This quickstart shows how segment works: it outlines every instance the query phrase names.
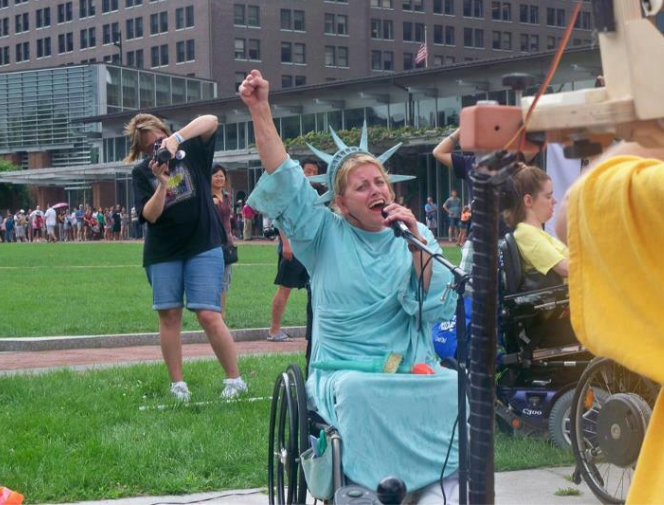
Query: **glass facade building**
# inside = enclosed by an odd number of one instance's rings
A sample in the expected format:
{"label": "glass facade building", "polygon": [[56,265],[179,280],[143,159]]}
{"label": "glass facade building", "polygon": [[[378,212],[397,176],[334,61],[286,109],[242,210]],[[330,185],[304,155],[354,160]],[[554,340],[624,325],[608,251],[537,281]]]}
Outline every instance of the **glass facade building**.
{"label": "glass facade building", "polygon": [[87,165],[120,159],[125,155],[126,147],[118,146],[119,139],[102,139],[101,123],[86,124],[76,121],[81,118],[134,110],[138,111],[160,106],[172,105],[216,98],[216,84],[208,80],[171,75],[104,64],[90,64],[0,74],[0,154],[14,154],[24,168],[28,168],[28,153],[48,152],[51,167],[66,167]]}

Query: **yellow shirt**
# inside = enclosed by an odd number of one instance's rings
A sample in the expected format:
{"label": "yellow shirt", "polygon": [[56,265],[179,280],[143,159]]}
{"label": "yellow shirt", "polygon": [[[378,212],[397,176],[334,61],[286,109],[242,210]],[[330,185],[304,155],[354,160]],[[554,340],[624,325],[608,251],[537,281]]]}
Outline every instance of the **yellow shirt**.
{"label": "yellow shirt", "polygon": [[569,253],[567,248],[562,242],[548,234],[541,228],[522,222],[517,225],[514,232],[514,237],[522,257],[526,270],[536,270],[544,275],[548,273],[550,269],[561,261],[569,257]]}
{"label": "yellow shirt", "polygon": [[[573,325],[577,338],[596,355],[608,357],[660,384],[664,383],[664,239],[664,161],[628,156],[607,159],[572,189],[568,209],[568,238],[570,253],[570,300]],[[664,400],[661,392],[651,418],[627,501],[634,504],[664,504]]]}

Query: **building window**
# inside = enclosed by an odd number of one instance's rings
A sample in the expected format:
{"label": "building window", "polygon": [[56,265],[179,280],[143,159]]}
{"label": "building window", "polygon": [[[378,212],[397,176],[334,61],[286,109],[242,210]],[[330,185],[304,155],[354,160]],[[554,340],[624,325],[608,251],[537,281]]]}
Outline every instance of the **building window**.
{"label": "building window", "polygon": [[103,25],[102,29],[103,33],[103,44],[105,45],[110,44],[114,42],[119,40],[120,36],[119,25],[118,21],[113,23]]}
{"label": "building window", "polygon": [[37,58],[43,58],[51,56],[51,40],[50,36],[45,38],[37,40]]}
{"label": "building window", "polygon": [[339,67],[348,68],[348,47],[325,46],[325,67]]}
{"label": "building window", "polygon": [[296,75],[295,78],[295,86],[302,86],[306,85],[306,76],[302,75]]}
{"label": "building window", "polygon": [[84,29],[80,31],[80,49],[92,48],[96,46],[96,27],[92,27],[88,29]]}
{"label": "building window", "polygon": [[483,7],[483,0],[463,0],[463,17],[484,18]]}
{"label": "building window", "polygon": [[95,16],[95,11],[94,0],[79,0],[79,18],[83,19],[89,16]]}
{"label": "building window", "polygon": [[425,27],[426,26],[422,23],[403,22],[403,40],[406,41],[424,42]]}
{"label": "building window", "polygon": [[239,60],[246,60],[246,43],[245,39],[236,38],[234,42],[234,59]]}
{"label": "building window", "polygon": [[455,0],[433,0],[433,11],[435,14],[454,15],[455,9]]}
{"label": "building window", "polygon": [[168,51],[168,46],[169,45],[165,44],[160,46],[153,46],[151,49],[151,65],[154,69],[156,67],[167,66],[169,58]]}
{"label": "building window", "polygon": [[143,17],[138,17],[133,19],[128,19],[126,22],[126,27],[125,36],[126,40],[130,40],[139,38],[143,37]]}
{"label": "building window", "polygon": [[194,39],[190,39],[186,41],[180,41],[176,43],[176,59],[177,63],[189,62],[195,60],[195,43]]}
{"label": "building window", "polygon": [[564,28],[566,25],[566,16],[565,9],[561,9],[547,8],[547,26]]}
{"label": "building window", "polygon": [[413,53],[404,53],[403,56],[403,70],[410,70],[414,68],[414,62]]}
{"label": "building window", "polygon": [[371,37],[374,39],[393,40],[393,23],[391,20],[371,19]]}
{"label": "building window", "polygon": [[455,27],[453,26],[446,26],[445,29],[445,45],[455,46]]}
{"label": "building window", "polygon": [[498,1],[492,1],[492,20],[499,21],[503,21],[507,22],[512,21],[511,4],[510,2]]}
{"label": "building window", "polygon": [[10,60],[9,47],[3,47],[1,48],[0,49],[0,66],[3,66],[11,64]]}
{"label": "building window", "polygon": [[393,7],[393,0],[371,0],[371,7],[373,8],[392,9]]}
{"label": "building window", "polygon": [[281,45],[281,62],[285,63],[306,64],[306,50],[305,45],[300,43],[282,42]]}
{"label": "building window", "polygon": [[19,14],[15,16],[15,33],[21,33],[29,30],[29,13],[22,13],[24,14]]}
{"label": "building window", "polygon": [[193,6],[188,6],[184,8],[179,8],[175,10],[176,22],[176,30],[187,28],[191,28],[195,26],[194,19],[194,10]]}
{"label": "building window", "polygon": [[235,41],[235,60],[260,60],[260,40],[256,39],[248,39],[248,40],[237,38]]}
{"label": "building window", "polygon": [[4,19],[0,19],[0,37],[5,37],[9,36],[9,18],[2,18]]}
{"label": "building window", "polygon": [[481,29],[464,28],[464,47],[470,48],[474,48],[478,49],[480,48],[484,48],[484,31]]}
{"label": "building window", "polygon": [[394,69],[393,60],[393,51],[372,51],[371,55],[372,63],[372,70],[385,71],[391,71]]}
{"label": "building window", "polygon": [[547,50],[552,50],[556,48],[557,46],[557,38],[554,36],[548,36],[547,39]]}
{"label": "building window", "polygon": [[305,11],[299,10],[281,9],[281,30],[298,31],[305,31]]}
{"label": "building window", "polygon": [[73,52],[73,32],[69,32],[65,34],[58,34],[58,53],[61,54]]}
{"label": "building window", "polygon": [[102,0],[102,13],[114,12],[119,10],[119,8],[118,4],[119,4],[118,0]]}
{"label": "building window", "polygon": [[150,16],[150,34],[155,35],[168,32],[168,12],[164,10],[164,12],[152,14]]}
{"label": "building window", "polygon": [[337,14],[325,13],[324,33],[328,35],[348,35],[348,16],[344,15]]}
{"label": "building window", "polygon": [[51,11],[49,7],[44,8],[36,10],[36,27],[39,28],[47,27],[51,26],[51,17],[50,15]]}
{"label": "building window", "polygon": [[57,8],[58,16],[58,23],[70,22],[73,18],[73,7],[72,2],[65,2],[67,3],[58,4]]}
{"label": "building window", "polygon": [[234,7],[234,25],[238,26],[253,27],[260,27],[260,10],[258,6],[235,4]]}
{"label": "building window", "polygon": [[16,64],[24,61],[29,61],[30,57],[29,42],[25,42],[16,44]]}
{"label": "building window", "polygon": [[293,76],[291,75],[282,75],[281,82],[281,87],[284,88],[289,88],[293,86]]}
{"label": "building window", "polygon": [[127,51],[127,65],[131,67],[140,68],[144,68],[144,55],[143,48],[135,51]]}
{"label": "building window", "polygon": [[424,12],[424,4],[423,0],[402,0],[402,10],[407,11]]}
{"label": "building window", "polygon": [[125,6],[128,8],[141,5],[143,4],[143,0],[125,0]]}
{"label": "building window", "polygon": [[511,32],[492,31],[492,49],[497,50],[512,51],[512,36]]}
{"label": "building window", "polygon": [[576,29],[591,30],[591,16],[590,12],[581,12],[577,18],[574,26]]}

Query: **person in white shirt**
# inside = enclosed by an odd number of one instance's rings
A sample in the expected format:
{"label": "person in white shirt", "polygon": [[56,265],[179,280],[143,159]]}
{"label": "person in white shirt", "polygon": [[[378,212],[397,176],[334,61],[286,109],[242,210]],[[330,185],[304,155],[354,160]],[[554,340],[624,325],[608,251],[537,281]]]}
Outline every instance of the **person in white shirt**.
{"label": "person in white shirt", "polygon": [[47,230],[47,240],[51,242],[57,242],[58,240],[55,234],[55,229],[57,225],[57,214],[55,210],[49,204],[46,212],[45,213],[45,222]]}

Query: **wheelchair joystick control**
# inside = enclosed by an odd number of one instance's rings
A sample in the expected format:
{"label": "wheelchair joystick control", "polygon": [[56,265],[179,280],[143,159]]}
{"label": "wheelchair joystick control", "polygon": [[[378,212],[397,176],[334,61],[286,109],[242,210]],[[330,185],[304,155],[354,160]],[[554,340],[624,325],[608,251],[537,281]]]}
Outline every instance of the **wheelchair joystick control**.
{"label": "wheelchair joystick control", "polygon": [[407,491],[405,483],[401,479],[394,477],[386,477],[378,483],[377,492],[379,500],[386,505],[397,505],[401,504],[406,495]]}

